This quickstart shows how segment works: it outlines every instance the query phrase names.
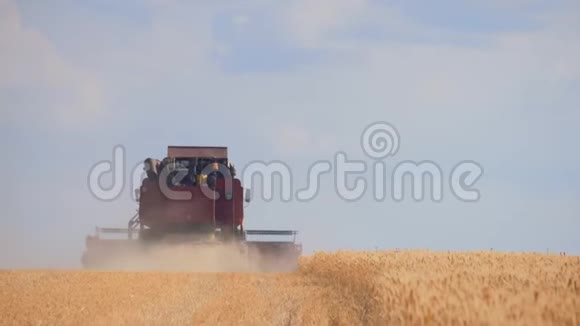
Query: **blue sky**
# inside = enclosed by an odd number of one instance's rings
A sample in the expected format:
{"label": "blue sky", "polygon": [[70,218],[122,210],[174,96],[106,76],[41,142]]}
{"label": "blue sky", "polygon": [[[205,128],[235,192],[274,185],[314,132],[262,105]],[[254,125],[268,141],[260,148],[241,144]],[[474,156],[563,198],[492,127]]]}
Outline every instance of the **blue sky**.
{"label": "blue sky", "polygon": [[382,248],[429,248],[437,250],[471,250],[482,249],[580,252],[580,179],[577,143],[580,133],[580,7],[576,1],[488,1],[388,2],[360,0],[213,2],[168,0],[132,1],[61,1],[49,2],[0,0],[0,142],[4,155],[0,166],[9,182],[0,192],[3,211],[0,221],[0,267],[50,267],[77,266],[85,235],[97,225],[124,225],[136,207],[129,197],[130,188],[115,202],[100,202],[90,195],[86,182],[89,169],[97,162],[110,158],[114,145],[123,144],[131,166],[150,156],[162,158],[168,145],[229,145],[232,159],[241,167],[254,160],[282,160],[292,167],[296,185],[304,185],[308,165],[342,151],[354,158],[365,158],[359,145],[361,130],[373,121],[389,121],[401,133],[401,149],[389,164],[404,160],[434,160],[447,171],[460,160],[476,160],[486,171],[478,184],[483,198],[477,203],[463,203],[447,195],[442,203],[376,202],[366,197],[355,203],[342,202],[335,194],[330,177],[323,178],[319,197],[308,203],[255,200],[247,210],[247,224],[254,228],[295,228],[301,231],[305,251]]}

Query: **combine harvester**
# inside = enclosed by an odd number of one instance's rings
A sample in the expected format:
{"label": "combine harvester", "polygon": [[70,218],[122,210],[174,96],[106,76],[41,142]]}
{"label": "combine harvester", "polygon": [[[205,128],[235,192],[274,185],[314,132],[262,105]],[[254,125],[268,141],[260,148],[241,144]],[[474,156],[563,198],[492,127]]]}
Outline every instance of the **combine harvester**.
{"label": "combine harvester", "polygon": [[[193,147],[169,146],[166,159],[161,160],[145,159],[145,169],[147,176],[135,193],[139,206],[137,214],[130,219],[127,228],[97,228],[96,234],[87,236],[86,249],[82,258],[83,267],[92,269],[194,269],[208,267],[212,270],[236,271],[240,270],[265,271],[294,271],[303,248],[296,241],[296,231],[286,230],[244,230],[244,203],[251,201],[249,189],[244,190],[239,179],[235,177],[235,170],[228,158],[226,147]],[[272,241],[272,237],[285,237],[284,241]],[[213,262],[208,265],[208,257]]]}

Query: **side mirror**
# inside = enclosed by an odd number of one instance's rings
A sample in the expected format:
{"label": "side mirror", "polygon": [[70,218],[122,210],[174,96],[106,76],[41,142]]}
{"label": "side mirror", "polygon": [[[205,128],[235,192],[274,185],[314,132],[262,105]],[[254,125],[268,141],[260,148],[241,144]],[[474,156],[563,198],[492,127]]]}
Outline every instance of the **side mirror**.
{"label": "side mirror", "polygon": [[136,202],[137,200],[137,203],[140,199],[140,188],[139,190],[138,188],[134,190],[134,196]]}
{"label": "side mirror", "polygon": [[245,193],[244,198],[245,202],[248,203],[251,201],[252,194],[251,189],[245,189]]}

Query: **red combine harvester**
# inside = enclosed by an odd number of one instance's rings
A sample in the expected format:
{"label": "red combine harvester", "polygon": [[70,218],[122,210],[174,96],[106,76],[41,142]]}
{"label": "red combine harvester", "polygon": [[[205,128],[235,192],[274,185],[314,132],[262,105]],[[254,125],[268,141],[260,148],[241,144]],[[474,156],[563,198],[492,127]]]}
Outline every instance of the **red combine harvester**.
{"label": "red combine harvester", "polygon": [[[235,176],[235,170],[228,158],[226,147],[193,147],[169,146],[167,157],[161,161],[149,158],[145,160],[145,170],[147,175],[140,188],[135,190],[139,204],[138,213],[129,220],[127,228],[97,228],[96,234],[88,236],[86,240],[86,249],[81,260],[85,268],[147,268],[151,264],[143,264],[144,257],[154,260],[154,268],[163,268],[163,256],[171,256],[171,248],[178,248],[182,251],[179,259],[191,261],[171,262],[172,266],[189,266],[196,268],[195,256],[182,255],[184,250],[191,253],[213,252],[214,258],[220,266],[220,259],[225,267],[232,256],[219,257],[220,248],[226,248],[261,271],[295,271],[302,248],[295,240],[297,232],[289,230],[244,230],[244,203],[250,201],[250,193],[248,189],[244,192],[241,182]],[[165,252],[157,257],[153,253],[159,248],[164,248]],[[257,236],[271,238],[267,242],[251,238]],[[272,241],[271,237],[286,237],[281,241]]]}

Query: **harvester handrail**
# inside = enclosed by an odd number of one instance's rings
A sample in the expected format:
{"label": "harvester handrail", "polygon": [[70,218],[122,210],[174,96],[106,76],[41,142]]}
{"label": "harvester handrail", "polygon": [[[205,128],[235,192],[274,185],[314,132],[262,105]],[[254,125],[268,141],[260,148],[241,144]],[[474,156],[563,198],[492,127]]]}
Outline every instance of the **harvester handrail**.
{"label": "harvester handrail", "polygon": [[246,235],[296,235],[299,231],[291,230],[245,230]]}
{"label": "harvester handrail", "polygon": [[288,236],[292,236],[292,240],[291,242],[295,243],[296,241],[296,236],[299,232],[295,230],[253,230],[249,229],[251,230],[246,230],[244,231],[246,235],[267,235]]}
{"label": "harvester handrail", "polygon": [[121,228],[103,227],[97,227],[97,231],[100,233],[110,233],[125,234],[130,232],[130,230],[126,228]]}

